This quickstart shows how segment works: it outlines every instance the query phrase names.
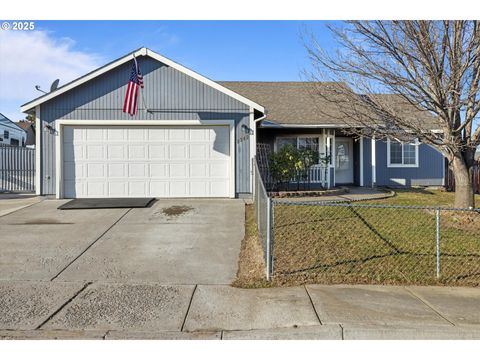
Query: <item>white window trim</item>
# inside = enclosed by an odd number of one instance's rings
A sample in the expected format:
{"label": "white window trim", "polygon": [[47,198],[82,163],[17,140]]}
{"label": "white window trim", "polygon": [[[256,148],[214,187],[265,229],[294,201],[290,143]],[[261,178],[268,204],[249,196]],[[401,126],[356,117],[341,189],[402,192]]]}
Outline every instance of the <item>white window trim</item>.
{"label": "white window trim", "polygon": [[56,144],[56,157],[55,161],[56,173],[56,199],[63,199],[64,195],[63,172],[63,127],[66,126],[161,126],[159,127],[168,126],[229,126],[230,142],[230,174],[229,197],[235,198],[236,185],[235,180],[235,124],[235,120],[173,120],[169,121],[161,120],[162,121],[154,120],[57,120],[55,123],[57,133]]}
{"label": "white window trim", "polygon": [[317,138],[318,140],[318,153],[319,157],[320,157],[322,153],[322,149],[320,145],[321,145],[322,139],[323,134],[293,134],[289,135],[287,134],[285,135],[279,135],[275,137],[274,146],[274,152],[277,152],[278,148],[278,139],[285,138],[295,138],[296,140],[296,146],[298,150],[299,141],[299,138]]}
{"label": "white window trim", "polygon": [[319,147],[319,155],[320,153],[320,146],[322,134],[294,134],[290,135],[278,135],[275,137],[274,148],[275,153],[278,149],[278,139],[285,138],[295,138],[296,140],[296,144],[298,150],[298,139],[301,138],[316,138],[318,139]]}
{"label": "white window trim", "polygon": [[391,163],[391,140],[387,138],[387,167],[390,168],[418,168],[419,166],[419,146],[420,144],[416,138],[414,142],[415,143],[408,143],[415,146],[415,163],[413,164],[404,164],[404,152],[403,147],[404,143],[400,142],[402,145],[402,164]]}

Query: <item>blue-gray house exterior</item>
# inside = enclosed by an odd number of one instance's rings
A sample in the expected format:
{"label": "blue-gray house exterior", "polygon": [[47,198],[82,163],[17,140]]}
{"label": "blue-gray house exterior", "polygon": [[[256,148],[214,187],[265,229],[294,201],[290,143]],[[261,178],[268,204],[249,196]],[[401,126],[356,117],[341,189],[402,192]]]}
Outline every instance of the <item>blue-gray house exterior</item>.
{"label": "blue-gray house exterior", "polygon": [[[138,120],[157,121],[160,126],[164,120],[177,121],[181,126],[181,121],[202,120],[214,121],[219,120],[225,121],[232,120],[235,124],[235,196],[240,197],[249,197],[252,192],[251,186],[254,132],[251,128],[255,117],[261,116],[263,108],[241,100],[181,71],[150,56],[157,53],[143,48],[136,52],[148,51],[149,55],[136,57],[143,76],[144,84],[143,97],[138,99],[138,112],[133,116],[124,113],[122,108],[133,59],[130,54],[127,61],[91,79],[76,86],[72,89],[44,101],[32,108],[33,101],[24,105],[22,109],[27,112],[35,109],[40,131],[39,181],[37,185],[37,193],[44,195],[56,194],[56,145],[58,134],[56,123],[60,120],[118,120],[133,121]],[[148,107],[147,112],[144,105]]]}
{"label": "blue-gray house exterior", "polygon": [[[320,153],[333,155],[330,164],[330,179],[325,179],[330,187],[344,183],[360,186],[384,186],[397,187],[420,186],[440,186],[444,185],[445,165],[444,156],[431,146],[424,144],[415,145],[417,152],[416,164],[409,164],[405,165],[389,163],[388,140],[375,140],[365,137],[353,136],[346,123],[334,117],[329,117],[323,109],[333,106],[322,97],[314,95],[324,86],[327,92],[330,85],[326,83],[288,82],[221,82],[227,87],[262,104],[267,110],[266,118],[260,122],[257,133],[257,143],[268,145],[272,151],[278,150],[281,143],[288,142],[302,146],[301,141],[314,138]],[[340,141],[351,146],[351,154],[350,164],[353,170],[349,179],[343,179],[339,176],[339,155],[338,148]],[[420,112],[419,118],[424,119],[430,116]],[[335,113],[335,109],[330,108],[328,113]],[[311,175],[310,181],[315,180]],[[440,129],[431,129],[432,132]]]}
{"label": "blue-gray house exterior", "polygon": [[[62,169],[59,163],[59,135],[61,122],[76,121],[91,124],[113,121],[131,123],[135,121],[145,121],[152,125],[175,121],[177,125],[190,121],[231,121],[234,125],[234,197],[250,197],[254,189],[252,184],[253,164],[257,142],[271,143],[273,149],[279,137],[286,134],[305,133],[328,137],[331,143],[341,130],[331,124],[305,127],[301,124],[288,126],[270,126],[262,120],[271,109],[262,100],[236,90],[234,84],[213,82],[147,49],[136,50],[138,63],[144,78],[143,96],[138,100],[139,111],[133,116],[123,113],[122,108],[133,58],[130,54],[62,87],[55,91],[32,101],[22,106],[22,111],[36,114],[37,121],[37,156],[37,194],[61,196],[57,169]],[[427,145],[419,145],[419,162],[416,168],[396,168],[387,166],[387,143],[376,140],[373,147],[371,138],[353,139],[354,174],[352,183],[363,186],[384,186],[442,185],[444,177],[444,160],[442,155]],[[335,171],[333,166],[329,186],[336,186]]]}

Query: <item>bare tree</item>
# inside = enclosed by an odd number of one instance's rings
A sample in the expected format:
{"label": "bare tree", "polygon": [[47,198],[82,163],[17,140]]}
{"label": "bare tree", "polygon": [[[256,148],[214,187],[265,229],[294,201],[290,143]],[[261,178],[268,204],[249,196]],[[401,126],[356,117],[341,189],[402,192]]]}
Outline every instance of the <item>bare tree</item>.
{"label": "bare tree", "polygon": [[313,67],[306,75],[313,81],[331,81],[331,91],[319,91],[315,93],[335,105],[335,111],[329,112],[329,116],[342,118],[352,133],[383,139],[388,138],[403,140],[417,138],[421,142],[431,145],[444,154],[453,168],[456,184],[455,207],[474,207],[474,195],[472,185],[472,169],[475,151],[480,142],[479,112],[480,108],[479,91],[480,69],[480,29],[477,21],[351,21],[338,25],[330,25],[329,29],[340,46],[335,52],[325,50],[312,34],[306,38],[305,44]]}

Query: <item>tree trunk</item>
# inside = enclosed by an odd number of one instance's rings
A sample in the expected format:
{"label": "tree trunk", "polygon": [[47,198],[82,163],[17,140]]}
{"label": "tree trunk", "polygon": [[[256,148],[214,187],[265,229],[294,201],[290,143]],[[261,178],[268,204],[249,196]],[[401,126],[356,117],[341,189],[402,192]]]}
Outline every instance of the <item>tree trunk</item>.
{"label": "tree trunk", "polygon": [[475,207],[475,203],[471,175],[469,169],[462,157],[455,157],[452,163],[453,171],[455,179],[455,197],[454,206],[458,208],[466,208]]}

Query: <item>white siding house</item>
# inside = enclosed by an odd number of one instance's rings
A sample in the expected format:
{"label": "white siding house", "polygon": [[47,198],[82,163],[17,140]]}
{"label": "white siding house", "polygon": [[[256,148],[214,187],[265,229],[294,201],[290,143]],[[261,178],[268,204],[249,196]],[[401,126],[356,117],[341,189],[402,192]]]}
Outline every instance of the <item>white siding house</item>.
{"label": "white siding house", "polygon": [[4,145],[25,146],[26,132],[12,121],[0,113],[0,144]]}

